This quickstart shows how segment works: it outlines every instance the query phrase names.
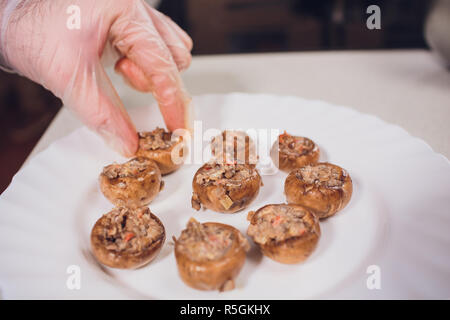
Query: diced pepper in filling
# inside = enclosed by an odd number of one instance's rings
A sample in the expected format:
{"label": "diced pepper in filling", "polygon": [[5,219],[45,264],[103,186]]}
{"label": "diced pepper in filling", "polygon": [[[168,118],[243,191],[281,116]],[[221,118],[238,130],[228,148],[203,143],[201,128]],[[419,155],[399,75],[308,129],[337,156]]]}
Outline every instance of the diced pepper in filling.
{"label": "diced pepper in filling", "polygon": [[264,208],[258,213],[255,224],[250,224],[248,231],[248,235],[252,237],[256,243],[265,244],[271,241],[280,241],[288,239],[288,238],[301,236],[312,229],[303,219],[305,212],[296,208],[287,205],[285,206],[268,206]]}
{"label": "diced pepper in filling", "polygon": [[126,233],[126,234],[124,238],[124,241],[127,242],[133,238],[135,236],[133,232],[130,232]]}
{"label": "diced pepper in filling", "polygon": [[194,219],[190,219],[188,223],[187,228],[183,230],[178,240],[176,240],[178,250],[194,261],[216,260],[221,258],[227,253],[235,239],[234,231],[217,225],[209,225],[200,223]]}
{"label": "diced pepper in filling", "polygon": [[119,207],[114,209],[101,220],[103,231],[99,238],[107,249],[116,252],[125,252],[133,254],[137,254],[150,247],[155,242],[159,240],[163,237],[164,230],[162,226],[152,217],[148,208],[131,209],[123,207]]}

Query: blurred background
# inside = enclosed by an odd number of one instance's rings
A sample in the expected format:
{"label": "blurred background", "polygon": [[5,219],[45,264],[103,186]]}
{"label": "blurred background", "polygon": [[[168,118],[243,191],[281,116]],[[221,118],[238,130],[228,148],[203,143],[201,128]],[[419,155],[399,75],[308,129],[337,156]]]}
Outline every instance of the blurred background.
{"label": "blurred background", "polygon": [[[169,16],[192,36],[194,43],[193,55],[252,53],[295,51],[344,50],[366,50],[423,48],[427,47],[424,37],[424,22],[433,1],[427,0],[387,0],[383,1],[331,0],[169,0],[158,1],[153,0],[157,5],[158,9]],[[38,85],[18,76],[0,71],[0,126],[2,130],[0,137],[0,194],[9,184],[12,177],[19,169],[60,108],[62,103],[50,93]],[[367,30],[366,25],[366,8],[373,3],[381,7],[382,30]]]}

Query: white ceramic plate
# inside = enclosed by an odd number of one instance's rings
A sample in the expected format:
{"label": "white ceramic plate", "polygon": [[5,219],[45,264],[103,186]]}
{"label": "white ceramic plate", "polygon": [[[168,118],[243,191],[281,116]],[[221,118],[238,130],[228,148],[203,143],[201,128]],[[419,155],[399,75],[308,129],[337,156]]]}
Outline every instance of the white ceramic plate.
{"label": "white ceramic plate", "polygon": [[[203,119],[203,127],[246,129],[276,128],[286,129],[289,133],[311,137],[323,150],[322,160],[330,161],[347,169],[354,181],[354,193],[349,205],[336,216],[321,223],[322,233],[318,248],[305,263],[298,265],[282,265],[262,256],[253,245],[244,267],[237,280],[237,289],[225,293],[196,291],[185,286],[178,276],[171,243],[167,241],[157,259],[144,268],[132,271],[103,268],[97,264],[90,253],[89,234],[94,222],[113,207],[99,192],[97,178],[103,166],[123,159],[105,146],[97,136],[86,129],[81,129],[55,143],[36,157],[16,175],[11,185],[0,197],[0,290],[3,298],[129,298],[220,299],[383,298],[450,298],[450,168],[448,159],[433,152],[428,145],[396,126],[388,124],[375,117],[358,113],[350,109],[317,101],[309,101],[297,98],[265,95],[230,94],[199,96],[194,99],[196,119]],[[190,204],[192,177],[200,164],[189,164],[164,179],[167,186],[149,207],[165,224],[168,239],[179,234],[191,216],[201,221],[219,221],[233,225],[245,233],[247,228],[246,213],[267,204],[284,202],[283,187],[285,172],[263,177],[264,186],[249,209],[231,216],[207,211],[194,212]],[[163,123],[155,108],[131,108],[131,115],[139,129],[151,129]],[[80,290],[72,290],[66,285],[73,280],[71,265],[80,270]],[[381,288],[369,289],[367,285],[378,275]]]}

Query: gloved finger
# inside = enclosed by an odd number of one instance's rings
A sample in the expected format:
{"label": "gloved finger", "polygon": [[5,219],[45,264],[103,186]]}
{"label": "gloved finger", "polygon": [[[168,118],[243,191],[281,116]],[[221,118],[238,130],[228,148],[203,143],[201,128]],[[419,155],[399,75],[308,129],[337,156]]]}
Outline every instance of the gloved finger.
{"label": "gloved finger", "polygon": [[100,62],[98,62],[76,69],[77,70],[66,89],[62,98],[68,107],[72,109],[87,126],[93,130],[99,133],[110,146],[122,154],[127,157],[134,155],[138,147],[138,136],[135,128],[118,95]]}
{"label": "gloved finger", "polygon": [[192,47],[192,44],[186,43],[186,39],[181,38],[179,35],[179,31],[176,31],[171,24],[169,24],[167,17],[161,13],[148,6],[147,11],[151,18],[159,34],[171,52],[174,60],[179,70],[182,71],[188,68],[191,62],[192,57],[191,56],[190,51]]}
{"label": "gloved finger", "polygon": [[193,46],[194,46],[194,42],[193,42],[191,37],[182,29],[181,29],[179,25],[175,23],[172,19],[164,14],[160,13],[162,12],[156,11],[163,16],[163,17],[167,22],[175,31],[184,43],[190,52],[191,51]]}
{"label": "gloved finger", "polygon": [[160,36],[148,14],[139,14],[140,10],[135,10],[135,15],[131,18],[126,16],[122,17],[118,17],[111,27],[112,41],[115,47],[138,67],[142,70],[145,76],[149,79],[152,86],[152,91],[158,103],[167,127],[169,130],[173,131],[179,128],[191,128],[190,103],[191,99],[186,92],[172,55],[165,43]]}
{"label": "gloved finger", "polygon": [[133,61],[125,57],[118,60],[115,66],[115,71],[123,76],[126,83],[135,89],[142,92],[153,92],[153,87],[150,78],[147,77],[141,68],[136,65]]}
{"label": "gloved finger", "polygon": [[169,17],[157,11],[157,13],[161,15],[167,22],[175,31],[182,40],[189,51],[191,51],[193,47],[193,41],[191,37],[177,24]]}
{"label": "gloved finger", "polygon": [[193,42],[190,36],[177,24],[169,17],[157,10],[156,10],[146,3],[144,3],[145,6],[147,10],[152,17],[154,16],[158,19],[163,20],[167,23],[169,27],[171,27],[178,36],[183,42],[188,50],[189,51],[191,51],[193,47]]}
{"label": "gloved finger", "polygon": [[[126,57],[122,57],[116,62],[115,67],[115,71],[119,74],[121,74],[125,82],[136,90],[143,92],[153,92],[153,87],[151,81],[145,74],[143,70],[132,61]],[[179,64],[178,66],[179,70],[180,68]]]}
{"label": "gloved finger", "polygon": [[[177,63],[178,68],[180,71],[188,67],[191,60],[191,56],[189,52],[192,47],[192,41],[190,37],[168,17],[158,11],[155,10],[145,3],[148,13],[152,16],[155,27],[159,26],[158,31],[161,36],[165,36],[165,42],[171,50],[173,56]],[[123,76],[125,82],[135,89],[142,92],[151,92],[153,88],[150,80],[139,67],[129,59],[124,57],[117,61],[115,67],[115,71]],[[175,43],[177,46],[169,46],[169,43]],[[184,42],[182,47],[180,41]],[[160,21],[157,24],[156,21]]]}

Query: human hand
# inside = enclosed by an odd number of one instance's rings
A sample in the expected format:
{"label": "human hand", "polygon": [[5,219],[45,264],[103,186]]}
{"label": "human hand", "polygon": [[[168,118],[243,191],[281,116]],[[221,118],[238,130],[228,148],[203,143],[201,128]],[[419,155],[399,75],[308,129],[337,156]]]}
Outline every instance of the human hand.
{"label": "human hand", "polygon": [[[138,145],[138,138],[136,130],[104,69],[102,62],[106,57],[118,59],[115,70],[123,75],[126,81],[136,89],[145,92],[152,92],[158,103],[168,129],[172,131],[179,128],[190,128],[190,98],[184,88],[179,72],[189,66],[191,58],[192,41],[186,33],[167,17],[149,6],[142,0],[113,1],[107,0],[7,0],[0,17],[0,54],[8,67],[44,86],[62,99],[64,104],[75,112],[87,126],[99,133],[107,142],[124,155],[131,156],[136,152]],[[80,10],[80,28],[71,29],[67,25],[68,18],[67,9],[76,5]]]}

